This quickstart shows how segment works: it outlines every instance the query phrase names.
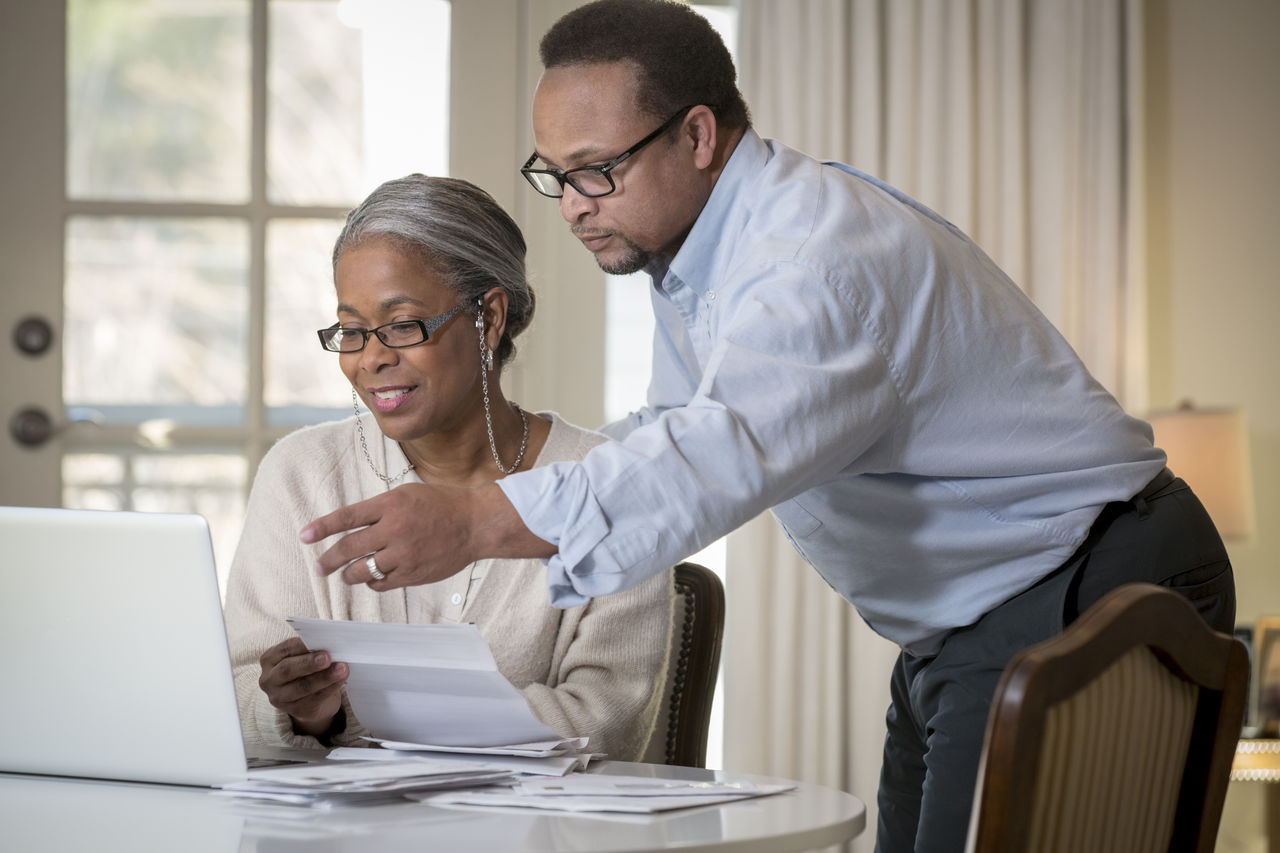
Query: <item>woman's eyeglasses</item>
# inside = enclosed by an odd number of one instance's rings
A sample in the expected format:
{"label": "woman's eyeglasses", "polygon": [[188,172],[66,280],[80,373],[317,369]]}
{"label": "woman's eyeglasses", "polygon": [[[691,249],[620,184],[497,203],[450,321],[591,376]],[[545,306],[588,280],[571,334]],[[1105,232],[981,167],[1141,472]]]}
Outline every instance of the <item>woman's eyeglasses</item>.
{"label": "woman's eyeglasses", "polygon": [[365,347],[370,335],[375,335],[383,345],[392,348],[404,348],[423,343],[447,321],[466,306],[459,305],[449,311],[425,320],[409,320],[393,322],[370,329],[343,327],[337,324],[317,332],[321,343],[325,350],[342,353],[359,352]]}

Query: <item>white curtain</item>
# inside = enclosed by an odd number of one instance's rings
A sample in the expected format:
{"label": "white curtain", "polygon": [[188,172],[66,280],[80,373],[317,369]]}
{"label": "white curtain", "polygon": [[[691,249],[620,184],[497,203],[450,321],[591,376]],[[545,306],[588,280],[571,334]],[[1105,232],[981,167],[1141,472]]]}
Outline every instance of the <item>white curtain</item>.
{"label": "white curtain", "polygon": [[[1023,288],[1070,341],[1100,381],[1131,409],[1138,409],[1145,343],[1142,321],[1141,236],[1133,199],[1142,182],[1130,153],[1140,138],[1135,96],[1140,0],[740,0],[739,80],[758,131],[821,159],[841,160],[886,180],[932,207],[972,236]],[[725,766],[734,769],[796,778],[849,790],[868,803],[868,830],[851,849],[871,851],[889,672],[898,649],[878,636],[797,557],[771,518],[764,516],[728,539],[729,595],[725,661]]]}

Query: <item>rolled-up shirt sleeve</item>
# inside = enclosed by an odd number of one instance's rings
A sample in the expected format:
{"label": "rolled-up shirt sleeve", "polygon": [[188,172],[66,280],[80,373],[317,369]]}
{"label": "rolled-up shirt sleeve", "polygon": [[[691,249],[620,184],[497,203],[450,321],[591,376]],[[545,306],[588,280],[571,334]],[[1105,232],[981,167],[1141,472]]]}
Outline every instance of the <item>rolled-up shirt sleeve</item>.
{"label": "rolled-up shirt sleeve", "polygon": [[548,585],[552,603],[562,608],[584,604],[593,597],[618,591],[631,585],[626,578],[627,566],[610,559],[615,549],[602,549],[600,554],[593,557],[592,553],[609,534],[609,524],[591,490],[588,475],[581,463],[561,462],[499,481],[500,486],[531,532],[561,549],[548,560]]}
{"label": "rolled-up shirt sleeve", "polygon": [[[683,405],[653,406],[654,400],[673,397],[650,388],[650,407],[611,432],[623,439],[597,446],[580,462],[558,464],[504,478],[498,482],[530,531],[559,548],[547,565],[551,601],[562,608],[629,587],[699,550],[774,504],[842,471],[881,432],[897,401],[882,354],[838,290],[827,285],[821,272],[793,264],[757,271],[758,281],[773,282],[770,288],[743,286],[744,302],[716,307],[730,315],[714,347],[708,349],[701,382]],[[655,384],[688,388],[688,379],[682,369],[680,360],[655,358]],[[810,296],[804,305],[790,296],[798,289]]]}

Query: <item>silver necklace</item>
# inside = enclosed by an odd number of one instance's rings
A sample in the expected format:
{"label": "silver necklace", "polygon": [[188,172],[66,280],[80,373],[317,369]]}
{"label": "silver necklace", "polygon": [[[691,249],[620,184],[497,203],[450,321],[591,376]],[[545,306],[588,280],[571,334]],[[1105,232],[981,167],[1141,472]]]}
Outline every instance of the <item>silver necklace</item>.
{"label": "silver necklace", "polygon": [[354,388],[352,392],[353,405],[356,415],[356,425],[363,454],[370,468],[377,477],[389,486],[394,482],[402,478],[415,468],[412,463],[397,475],[393,477],[388,476],[378,469],[371,457],[363,427],[362,419],[360,415],[357,395]]}
{"label": "silver necklace", "polygon": [[489,444],[496,466],[503,475],[515,472],[519,467],[525,455],[529,428],[526,413],[517,403],[511,403],[522,420],[522,438],[518,453],[510,468],[504,467],[498,452],[492,423],[487,376],[488,370],[492,363],[492,356],[487,352],[485,344],[483,312],[477,312],[476,325],[479,332],[482,376],[482,387],[484,411]]}

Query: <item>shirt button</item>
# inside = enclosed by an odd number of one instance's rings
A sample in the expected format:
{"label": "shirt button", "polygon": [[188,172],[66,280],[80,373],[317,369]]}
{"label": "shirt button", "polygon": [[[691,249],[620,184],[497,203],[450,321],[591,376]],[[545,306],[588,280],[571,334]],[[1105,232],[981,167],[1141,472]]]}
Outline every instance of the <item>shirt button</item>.
{"label": "shirt button", "polygon": [[716,292],[713,290],[707,292],[706,299],[708,302],[712,302],[716,300],[717,296]]}
{"label": "shirt button", "polygon": [[462,597],[460,593],[455,593],[453,593],[450,600],[453,605],[457,605],[461,603]]}

